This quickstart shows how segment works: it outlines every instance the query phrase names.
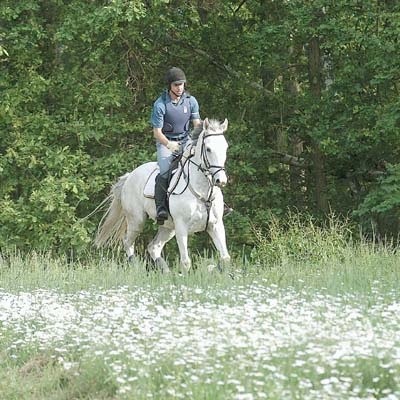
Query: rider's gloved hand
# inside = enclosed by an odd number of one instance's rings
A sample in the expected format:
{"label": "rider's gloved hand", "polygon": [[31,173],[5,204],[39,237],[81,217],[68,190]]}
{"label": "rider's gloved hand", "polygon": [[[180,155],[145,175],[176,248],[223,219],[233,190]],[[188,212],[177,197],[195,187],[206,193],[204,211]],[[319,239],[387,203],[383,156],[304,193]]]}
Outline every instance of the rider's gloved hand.
{"label": "rider's gloved hand", "polygon": [[169,141],[166,147],[173,153],[181,151],[180,150],[180,143],[178,142],[173,141]]}

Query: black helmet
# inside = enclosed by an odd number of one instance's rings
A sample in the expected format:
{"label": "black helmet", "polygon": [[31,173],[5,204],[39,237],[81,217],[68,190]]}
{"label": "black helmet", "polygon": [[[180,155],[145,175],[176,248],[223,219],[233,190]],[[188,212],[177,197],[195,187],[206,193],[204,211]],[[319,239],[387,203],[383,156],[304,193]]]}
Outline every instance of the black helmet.
{"label": "black helmet", "polygon": [[166,74],[166,81],[169,87],[170,84],[174,82],[177,83],[186,83],[186,78],[185,74],[181,69],[176,67],[173,67],[169,69]]}

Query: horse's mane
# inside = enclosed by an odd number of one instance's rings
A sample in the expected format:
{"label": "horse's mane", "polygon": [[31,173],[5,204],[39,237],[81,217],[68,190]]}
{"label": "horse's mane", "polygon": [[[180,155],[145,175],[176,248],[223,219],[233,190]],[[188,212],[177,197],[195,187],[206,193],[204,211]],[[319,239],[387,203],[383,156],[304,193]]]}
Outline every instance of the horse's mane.
{"label": "horse's mane", "polygon": [[[195,146],[197,143],[197,141],[199,137],[203,130],[203,121],[201,121],[201,123],[192,130],[190,135],[193,143]],[[220,127],[221,123],[217,120],[215,119],[210,119],[209,122],[209,128],[212,130],[216,130]]]}
{"label": "horse's mane", "polygon": [[203,125],[201,122],[201,124],[193,128],[193,129],[190,134],[191,140],[192,138],[192,142],[195,146],[197,143],[197,141],[200,135],[203,130]]}

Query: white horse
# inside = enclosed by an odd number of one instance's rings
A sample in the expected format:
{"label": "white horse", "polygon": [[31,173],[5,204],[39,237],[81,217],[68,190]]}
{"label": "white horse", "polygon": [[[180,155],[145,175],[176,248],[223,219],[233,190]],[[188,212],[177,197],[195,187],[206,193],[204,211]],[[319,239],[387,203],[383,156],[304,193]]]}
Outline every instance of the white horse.
{"label": "white horse", "polygon": [[[229,122],[225,119],[222,124],[218,121],[205,119],[202,126],[193,133],[192,137],[193,143],[187,147],[172,179],[168,191],[170,217],[159,228],[155,238],[150,242],[147,249],[152,259],[163,272],[168,271],[168,265],[162,257],[162,251],[166,243],[176,235],[182,267],[188,271],[192,265],[188,252],[188,235],[197,232],[206,230],[219,252],[221,261],[225,264],[231,260],[227,249],[225,231],[223,221],[224,203],[221,188],[227,184],[227,176],[225,170],[225,164],[228,145],[224,135]],[[95,241],[96,246],[112,245],[121,240],[129,260],[134,256],[134,241],[141,232],[147,218],[156,219],[156,209],[154,199],[145,196],[145,187],[154,186],[154,178],[158,171],[157,162],[149,162],[122,176],[112,188],[110,194],[105,201],[111,203],[100,223]]]}

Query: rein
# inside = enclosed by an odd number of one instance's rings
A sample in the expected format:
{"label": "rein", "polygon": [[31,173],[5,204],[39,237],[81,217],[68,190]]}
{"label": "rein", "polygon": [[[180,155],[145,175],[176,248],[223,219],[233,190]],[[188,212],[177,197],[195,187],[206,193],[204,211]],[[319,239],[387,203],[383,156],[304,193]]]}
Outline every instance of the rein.
{"label": "rein", "polygon": [[[206,225],[204,230],[207,230],[209,222],[212,203],[214,199],[213,192],[215,186],[213,182],[214,176],[221,171],[225,171],[225,166],[214,165],[210,164],[205,149],[205,138],[211,136],[223,136],[223,133],[216,133],[214,134],[204,135],[201,144],[201,159],[204,164],[203,168],[202,163],[198,164],[191,159],[194,155],[189,155],[182,164],[182,160],[179,161],[180,167],[179,175],[176,180],[174,187],[170,191],[170,195],[182,195],[186,190],[188,188],[196,198],[205,204],[207,215]],[[190,163],[196,166],[198,170],[202,172],[206,179],[209,185],[208,194],[207,198],[205,198],[195,191],[193,187],[190,183]],[[180,181],[182,174],[187,186],[179,193],[173,193]],[[184,168],[187,163],[189,163],[187,175]],[[217,169],[212,174],[211,169]]]}

